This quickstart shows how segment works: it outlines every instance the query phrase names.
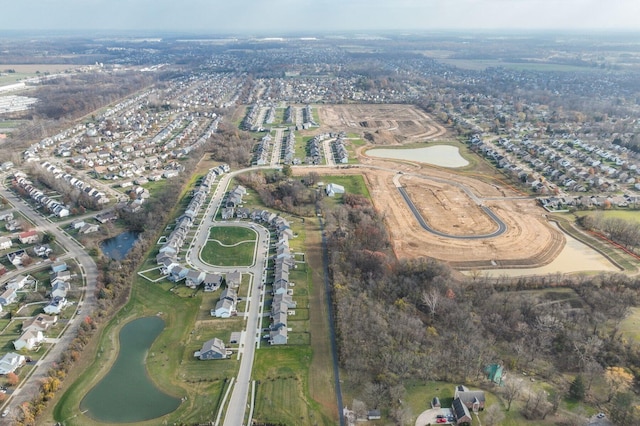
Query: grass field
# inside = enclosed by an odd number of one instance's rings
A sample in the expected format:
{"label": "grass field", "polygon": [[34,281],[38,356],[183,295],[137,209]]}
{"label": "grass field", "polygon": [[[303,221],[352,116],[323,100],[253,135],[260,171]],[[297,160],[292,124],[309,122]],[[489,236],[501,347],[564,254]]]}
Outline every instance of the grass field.
{"label": "grass field", "polygon": [[257,239],[257,233],[250,229],[238,227],[215,227],[210,229],[210,238],[201,251],[201,257],[203,261],[211,265],[224,266],[251,266],[254,262],[255,246]]}
{"label": "grass field", "polygon": [[640,342],[640,308],[635,307],[629,309],[629,313],[623,321],[619,324],[619,330],[626,339],[637,343]]}
{"label": "grass field", "polygon": [[275,424],[300,425],[334,425],[335,421],[325,416],[317,408],[317,404],[308,397],[308,382],[305,374],[310,363],[312,352],[309,346],[300,346],[296,345],[285,347],[269,347],[258,350],[254,370],[254,378],[259,381],[256,394],[254,420]]}
{"label": "grass field", "polygon": [[212,227],[209,232],[209,239],[216,240],[223,245],[232,245],[244,241],[255,241],[257,237],[257,233],[254,230],[243,227]]}
{"label": "grass field", "polygon": [[[362,175],[346,175],[340,176],[328,175],[324,176],[323,174],[322,180],[326,185],[330,183],[338,184],[344,186],[346,193],[357,194],[370,198],[369,192]],[[336,196],[336,199],[341,199],[341,196]]]}
{"label": "grass field", "polygon": [[575,212],[576,216],[581,217],[589,215],[601,215],[605,218],[611,218],[622,219],[628,221],[640,223],[640,211],[636,210],[630,210],[626,209],[624,210],[611,210],[585,211],[581,211]]}

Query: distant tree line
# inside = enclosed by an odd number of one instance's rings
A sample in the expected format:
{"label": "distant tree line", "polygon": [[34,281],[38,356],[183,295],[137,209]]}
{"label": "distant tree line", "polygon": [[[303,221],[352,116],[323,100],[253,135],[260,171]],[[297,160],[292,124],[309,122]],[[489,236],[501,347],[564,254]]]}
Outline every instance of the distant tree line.
{"label": "distant tree line", "polygon": [[34,113],[44,118],[57,120],[62,119],[75,119],[90,113],[119,100],[139,90],[148,86],[154,82],[153,78],[149,75],[131,72],[126,72],[117,74],[99,73],[76,74],[72,76],[65,76],[45,81],[42,85],[38,86],[34,94],[40,101],[35,105]]}

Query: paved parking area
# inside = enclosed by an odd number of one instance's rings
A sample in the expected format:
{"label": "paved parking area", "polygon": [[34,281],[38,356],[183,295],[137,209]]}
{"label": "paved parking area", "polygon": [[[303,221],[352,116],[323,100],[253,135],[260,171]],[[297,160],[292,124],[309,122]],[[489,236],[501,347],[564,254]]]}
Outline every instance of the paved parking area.
{"label": "paved parking area", "polygon": [[449,421],[442,423],[437,423],[437,415],[442,415],[449,419],[452,418],[452,412],[450,408],[436,408],[434,409],[430,409],[423,412],[419,415],[416,421],[415,426],[437,425],[440,424],[446,425],[447,424],[455,424],[455,422]]}

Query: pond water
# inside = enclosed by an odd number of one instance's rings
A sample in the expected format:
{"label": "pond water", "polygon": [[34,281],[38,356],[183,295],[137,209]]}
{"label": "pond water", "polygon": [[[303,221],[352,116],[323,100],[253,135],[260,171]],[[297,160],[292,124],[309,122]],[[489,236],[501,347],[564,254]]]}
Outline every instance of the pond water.
{"label": "pond water", "polygon": [[437,145],[420,148],[398,149],[375,148],[366,151],[366,154],[372,157],[397,159],[411,161],[420,162],[450,168],[455,168],[467,166],[470,163],[461,156],[458,147],[447,145]]}
{"label": "pond water", "polygon": [[100,247],[104,255],[114,260],[123,260],[127,254],[131,249],[141,233],[132,231],[127,231],[105,240],[100,243]]}
{"label": "pond water", "polygon": [[481,274],[491,277],[497,277],[504,276],[511,277],[520,276],[543,275],[559,273],[596,272],[612,272],[620,270],[605,257],[595,250],[570,236],[564,233],[566,241],[565,246],[560,254],[550,263],[544,266],[536,268],[516,269],[503,269],[483,270]]}
{"label": "pond water", "polygon": [[119,351],[117,359],[107,374],[81,401],[80,408],[87,415],[97,421],[108,423],[121,423],[145,421],[163,416],[177,409],[180,404],[180,399],[164,393],[156,387],[147,374],[145,363],[148,350],[151,345],[164,328],[164,321],[158,317],[145,317],[130,322],[123,327],[119,334]]}

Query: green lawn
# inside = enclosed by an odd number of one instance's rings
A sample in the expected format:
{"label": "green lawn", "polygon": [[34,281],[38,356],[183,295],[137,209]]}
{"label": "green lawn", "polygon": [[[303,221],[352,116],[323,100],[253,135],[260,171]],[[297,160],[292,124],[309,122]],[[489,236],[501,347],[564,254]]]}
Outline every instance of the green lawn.
{"label": "green lawn", "polygon": [[[320,177],[325,184],[333,183],[338,184],[344,186],[346,193],[357,194],[370,198],[369,192],[364,180],[363,176],[359,175],[350,175],[338,176],[329,175],[325,176]],[[340,198],[340,196],[336,196],[336,198]]]}
{"label": "green lawn", "polygon": [[257,237],[256,231],[243,227],[229,227],[226,226],[222,227],[211,227],[209,233],[209,239],[216,240],[223,245],[233,245],[239,242],[252,241],[256,241]]}
{"label": "green lawn", "polygon": [[202,259],[209,264],[221,266],[249,266],[253,264],[254,260],[255,246],[257,239],[257,233],[252,229],[240,227],[212,227],[210,230],[209,239],[201,252]]}
{"label": "green lawn", "polygon": [[601,215],[605,218],[613,218],[640,223],[640,211],[636,210],[631,210],[625,209],[623,210],[610,210],[602,211],[604,210],[594,211],[581,211],[575,212],[576,216],[582,217],[588,215],[594,215],[596,214]]}

